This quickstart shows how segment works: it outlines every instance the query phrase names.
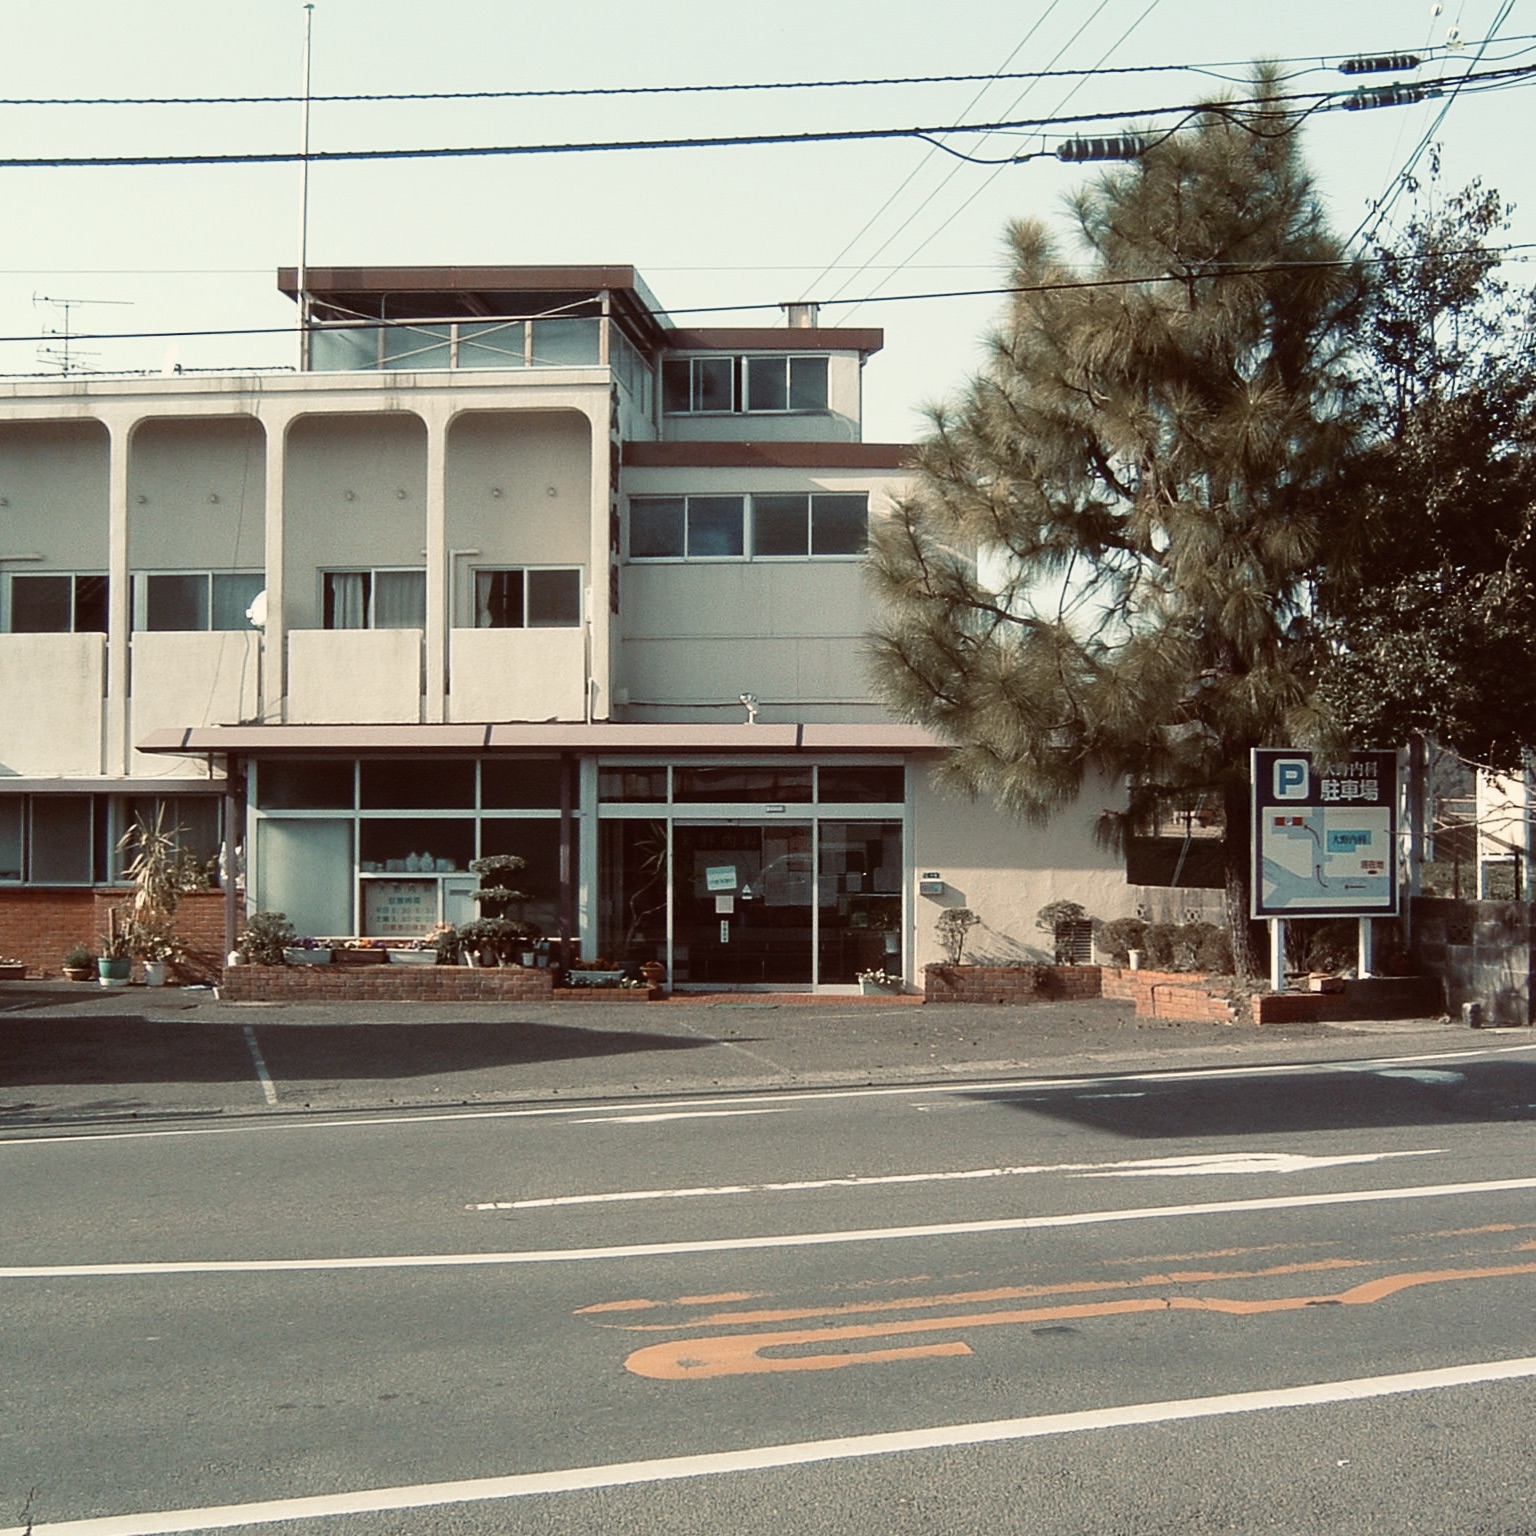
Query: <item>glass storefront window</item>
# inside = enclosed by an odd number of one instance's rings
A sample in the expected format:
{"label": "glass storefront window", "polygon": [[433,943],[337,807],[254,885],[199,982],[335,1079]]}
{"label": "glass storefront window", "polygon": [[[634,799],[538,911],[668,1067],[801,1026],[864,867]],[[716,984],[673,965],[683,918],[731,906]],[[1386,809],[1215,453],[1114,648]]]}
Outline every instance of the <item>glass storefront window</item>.
{"label": "glass storefront window", "polygon": [[262,760],[256,770],[256,802],[261,808],[274,810],[353,809],[355,797],[353,760]]}
{"label": "glass storefront window", "polygon": [[822,984],[853,983],[859,971],[880,969],[897,976],[904,971],[901,939],[902,839],[899,822],[844,822],[822,821],[819,825],[818,884],[819,923],[818,978]]}
{"label": "glass storefront window", "polygon": [[668,798],[668,770],[664,767],[608,767],[599,770],[599,799],[611,803],[664,803]]}
{"label": "glass storefront window", "polygon": [[475,802],[475,765],[472,760],[410,759],[362,759],[359,770],[360,806],[365,809],[472,809]]}
{"label": "glass storefront window", "polygon": [[363,873],[441,873],[465,870],[474,855],[474,821],[425,817],[367,817],[360,820],[358,833],[360,863]]}
{"label": "glass storefront window", "polygon": [[285,913],[298,935],[333,936],[355,934],[353,825],[350,820],[321,818],[267,818],[257,822],[257,856],[261,879],[256,908]]}
{"label": "glass storefront window", "polygon": [[716,767],[679,767],[675,772],[674,799],[680,803],[730,802],[808,802],[812,799],[811,769],[801,768],[720,766]]}
{"label": "glass storefront window", "polygon": [[872,803],[901,804],[905,796],[905,769],[900,766],[858,766],[824,765],[818,771],[818,800],[824,803],[847,804],[865,804]]}
{"label": "glass storefront window", "polygon": [[485,760],[481,766],[481,805],[488,809],[559,809],[561,762],[557,759],[506,758]]}

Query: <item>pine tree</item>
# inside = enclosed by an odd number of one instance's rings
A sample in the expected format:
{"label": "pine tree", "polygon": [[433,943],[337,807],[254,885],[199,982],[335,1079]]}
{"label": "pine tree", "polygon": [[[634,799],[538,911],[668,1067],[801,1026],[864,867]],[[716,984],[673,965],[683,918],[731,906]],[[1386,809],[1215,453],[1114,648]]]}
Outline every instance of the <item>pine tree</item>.
{"label": "pine tree", "polygon": [[895,712],[928,725],[951,743],[940,778],[1040,819],[1074,804],[1091,769],[1127,776],[1134,789],[1119,830],[1160,810],[1217,804],[1225,814],[1227,903],[1240,970],[1258,969],[1249,912],[1248,764],[1251,747],[1320,742],[1329,724],[1315,698],[1316,637],[1309,618],[1308,579],[1328,546],[1332,474],[1359,430],[1348,364],[1363,279],[1329,232],[1272,71],[1260,68],[1250,102],[1210,106],[1194,124],[1088,184],[1068,205],[1088,258],[1086,273],[1068,265],[1042,223],[1017,221],[1010,229],[1013,299],[980,371],[954,403],[933,408],[909,495],[873,537],[871,567],[887,614],[871,643],[875,684]]}

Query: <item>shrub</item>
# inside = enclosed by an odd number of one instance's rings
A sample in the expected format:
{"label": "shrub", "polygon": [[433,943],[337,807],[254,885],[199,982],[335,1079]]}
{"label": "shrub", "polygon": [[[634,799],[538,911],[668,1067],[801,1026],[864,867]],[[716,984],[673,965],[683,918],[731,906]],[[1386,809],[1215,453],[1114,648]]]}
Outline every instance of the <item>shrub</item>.
{"label": "shrub", "polygon": [[251,915],[237,941],[237,951],[245,964],[280,965],[284,963],[284,951],[291,945],[296,933],[293,926],[282,912],[262,911]]}
{"label": "shrub", "polygon": [[977,914],[965,907],[947,908],[940,913],[936,926],[937,935],[951,965],[961,965],[968,931],[982,921]]}
{"label": "shrub", "polygon": [[1100,931],[1100,942],[1103,949],[1113,961],[1122,965],[1127,964],[1130,950],[1146,950],[1145,940],[1148,923],[1142,919],[1133,917],[1122,917],[1105,922]]}

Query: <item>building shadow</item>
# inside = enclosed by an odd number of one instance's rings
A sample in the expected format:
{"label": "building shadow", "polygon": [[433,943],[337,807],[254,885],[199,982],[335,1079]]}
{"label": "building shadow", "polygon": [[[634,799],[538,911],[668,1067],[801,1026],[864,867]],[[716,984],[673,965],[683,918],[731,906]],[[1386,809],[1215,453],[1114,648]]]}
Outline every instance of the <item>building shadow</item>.
{"label": "building shadow", "polygon": [[254,1017],[246,1024],[151,1020],[127,1014],[66,1018],[29,1018],[12,1015],[0,1017],[0,1090],[147,1084],[250,1084],[254,1065],[245,1029],[255,1030],[267,1069],[275,1080],[393,1080],[640,1053],[702,1049],[714,1041],[641,1029],[629,1030],[517,1020],[472,1020],[411,1024],[390,1023],[282,1025]]}

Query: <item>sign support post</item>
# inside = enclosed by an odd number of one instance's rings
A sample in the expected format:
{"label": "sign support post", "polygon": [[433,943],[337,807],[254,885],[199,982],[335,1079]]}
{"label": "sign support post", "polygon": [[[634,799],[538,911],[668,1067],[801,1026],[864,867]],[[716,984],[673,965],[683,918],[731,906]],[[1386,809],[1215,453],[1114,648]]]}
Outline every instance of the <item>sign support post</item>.
{"label": "sign support post", "polygon": [[1271,989],[1276,992],[1283,992],[1285,985],[1284,940],[1284,919],[1276,917],[1269,920],[1270,934],[1270,947]]}

